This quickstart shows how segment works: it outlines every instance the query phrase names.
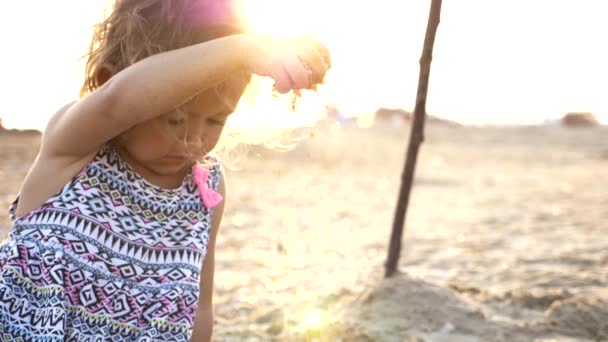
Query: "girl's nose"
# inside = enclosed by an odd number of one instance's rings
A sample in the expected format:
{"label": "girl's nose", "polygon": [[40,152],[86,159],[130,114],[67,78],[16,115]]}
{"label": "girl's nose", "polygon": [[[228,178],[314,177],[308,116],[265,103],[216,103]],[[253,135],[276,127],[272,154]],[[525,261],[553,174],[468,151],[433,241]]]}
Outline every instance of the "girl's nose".
{"label": "girl's nose", "polygon": [[187,130],[185,140],[187,147],[190,151],[198,151],[202,149],[204,144],[204,137],[202,129],[199,125],[190,125]]}

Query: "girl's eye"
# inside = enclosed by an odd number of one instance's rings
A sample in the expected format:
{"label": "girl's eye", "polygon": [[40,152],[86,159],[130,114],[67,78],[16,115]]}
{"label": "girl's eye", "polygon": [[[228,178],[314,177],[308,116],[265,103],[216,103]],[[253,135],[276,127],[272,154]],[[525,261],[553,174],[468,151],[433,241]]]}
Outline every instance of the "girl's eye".
{"label": "girl's eye", "polygon": [[168,124],[176,126],[181,125],[185,123],[185,119],[183,118],[168,118]]}
{"label": "girl's eye", "polygon": [[225,123],[225,121],[221,120],[212,119],[208,119],[207,122],[213,125],[218,125],[223,126]]}

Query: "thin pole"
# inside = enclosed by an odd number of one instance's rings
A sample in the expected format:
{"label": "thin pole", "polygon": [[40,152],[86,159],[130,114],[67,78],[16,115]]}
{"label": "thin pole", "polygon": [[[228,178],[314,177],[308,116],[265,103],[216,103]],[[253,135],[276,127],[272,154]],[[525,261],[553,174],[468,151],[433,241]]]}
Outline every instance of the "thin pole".
{"label": "thin pole", "polygon": [[394,218],[387,259],[385,273],[385,277],[391,277],[396,271],[401,249],[401,243],[414,174],[419,148],[424,140],[424,129],[426,113],[426,102],[431,64],[435,38],[440,19],[442,0],[432,0],[431,5],[420,64],[420,69],[417,93],[416,102],[404,169],[402,176],[402,182],[401,186]]}

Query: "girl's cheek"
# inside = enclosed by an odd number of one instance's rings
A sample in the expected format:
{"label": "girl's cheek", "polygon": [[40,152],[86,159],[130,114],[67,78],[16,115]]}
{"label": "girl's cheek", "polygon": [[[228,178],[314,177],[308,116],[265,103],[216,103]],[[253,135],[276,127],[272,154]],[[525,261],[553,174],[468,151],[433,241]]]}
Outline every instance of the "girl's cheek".
{"label": "girl's cheek", "polygon": [[207,136],[209,145],[211,145],[210,148],[213,149],[218,142],[220,138],[223,131],[224,126],[218,126],[209,131]]}
{"label": "girl's cheek", "polygon": [[157,134],[151,134],[142,139],[140,139],[137,147],[140,152],[145,155],[146,159],[154,160],[162,157],[168,154],[168,153],[173,147],[175,143],[176,139],[170,137],[170,135],[165,132],[154,132]]}

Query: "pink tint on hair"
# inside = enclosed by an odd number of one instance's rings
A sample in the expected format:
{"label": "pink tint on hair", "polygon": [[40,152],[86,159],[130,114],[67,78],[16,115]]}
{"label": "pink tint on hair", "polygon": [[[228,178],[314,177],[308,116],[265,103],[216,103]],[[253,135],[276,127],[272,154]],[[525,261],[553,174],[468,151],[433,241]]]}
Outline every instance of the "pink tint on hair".
{"label": "pink tint on hair", "polygon": [[187,16],[190,24],[194,26],[201,27],[214,26],[219,25],[240,26],[240,22],[235,9],[235,4],[233,0],[196,0]]}

